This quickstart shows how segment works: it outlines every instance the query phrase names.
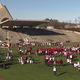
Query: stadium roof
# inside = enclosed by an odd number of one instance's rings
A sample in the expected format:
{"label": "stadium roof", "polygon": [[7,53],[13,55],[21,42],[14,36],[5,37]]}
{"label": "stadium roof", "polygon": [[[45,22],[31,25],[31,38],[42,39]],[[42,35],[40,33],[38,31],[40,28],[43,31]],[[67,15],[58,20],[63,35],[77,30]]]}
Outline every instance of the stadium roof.
{"label": "stadium roof", "polygon": [[14,20],[11,15],[9,11],[5,5],[1,4],[0,5],[0,26],[10,26],[8,27],[15,26],[37,26],[42,24],[47,23],[47,21],[43,21],[35,20],[20,20],[16,19]]}
{"label": "stadium roof", "polygon": [[32,20],[7,20],[0,23],[1,26],[35,26],[40,25],[46,23],[48,23],[48,21],[40,21],[36,20],[38,21]]}

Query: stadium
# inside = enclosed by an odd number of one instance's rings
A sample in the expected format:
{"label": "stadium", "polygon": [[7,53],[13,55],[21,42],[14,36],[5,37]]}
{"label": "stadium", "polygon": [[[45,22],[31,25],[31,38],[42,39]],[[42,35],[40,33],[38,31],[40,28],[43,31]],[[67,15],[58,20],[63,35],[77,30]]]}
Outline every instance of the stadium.
{"label": "stadium", "polygon": [[[13,18],[5,5],[1,4],[0,5],[0,80],[53,80],[51,79],[58,80],[79,80],[80,70],[80,33],[75,31],[66,30],[56,29],[49,26],[49,21],[42,20],[17,20],[13,19]],[[47,25],[45,29],[43,25]]]}

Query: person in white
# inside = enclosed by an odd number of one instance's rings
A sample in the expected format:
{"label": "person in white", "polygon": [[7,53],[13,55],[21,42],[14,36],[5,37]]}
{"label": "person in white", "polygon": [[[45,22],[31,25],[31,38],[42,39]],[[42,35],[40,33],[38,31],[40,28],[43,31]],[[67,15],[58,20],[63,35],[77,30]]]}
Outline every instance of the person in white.
{"label": "person in white", "polygon": [[67,63],[70,63],[70,59],[67,58]]}
{"label": "person in white", "polygon": [[33,60],[30,60],[30,64],[33,64]]}
{"label": "person in white", "polygon": [[22,56],[21,59],[21,64],[24,64],[24,61]]}
{"label": "person in white", "polygon": [[53,71],[55,76],[56,74],[56,72],[57,70],[55,66],[53,66]]}
{"label": "person in white", "polygon": [[22,56],[19,58],[18,59],[20,64],[24,64],[24,60]]}

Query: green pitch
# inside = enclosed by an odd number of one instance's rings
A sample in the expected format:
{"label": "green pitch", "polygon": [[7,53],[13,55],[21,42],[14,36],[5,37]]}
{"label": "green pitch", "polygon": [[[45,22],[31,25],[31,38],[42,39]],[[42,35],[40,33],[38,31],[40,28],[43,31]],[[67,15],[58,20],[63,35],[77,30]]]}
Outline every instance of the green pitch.
{"label": "green pitch", "polygon": [[[0,68],[0,80],[80,80],[80,72],[78,70],[74,69],[72,65],[58,66],[57,67],[57,75],[55,76],[52,70],[52,67],[48,67],[48,66],[44,64],[43,56],[38,56],[37,54],[37,56],[33,54],[33,58],[34,57],[36,62],[38,63],[36,64],[27,64],[21,65],[19,64],[17,58],[14,64],[10,65],[10,68],[6,69],[4,69]],[[2,53],[5,53],[6,50],[4,49],[2,50],[0,50],[0,54],[2,55],[6,55]],[[15,56],[17,56],[16,50],[14,49]]]}

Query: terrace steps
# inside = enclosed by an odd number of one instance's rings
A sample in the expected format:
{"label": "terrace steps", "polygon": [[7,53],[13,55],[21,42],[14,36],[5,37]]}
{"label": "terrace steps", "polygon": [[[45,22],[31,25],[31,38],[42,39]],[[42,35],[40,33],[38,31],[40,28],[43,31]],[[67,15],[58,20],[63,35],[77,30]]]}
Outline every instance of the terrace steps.
{"label": "terrace steps", "polygon": [[[57,32],[61,34],[64,34],[62,35],[28,35],[26,31],[26,33],[18,32],[7,30],[0,28],[0,39],[4,41],[5,41],[8,36],[10,36],[8,37],[12,40],[10,41],[15,43],[20,39],[25,39],[26,38],[30,41],[39,42],[43,43],[52,42],[50,41],[55,42],[63,42],[64,40],[64,42],[69,40],[73,42],[80,42],[80,36],[79,38],[80,34],[78,34],[72,31],[62,30],[56,29],[50,30],[56,32]],[[31,32],[32,32],[32,31],[31,30]]]}

